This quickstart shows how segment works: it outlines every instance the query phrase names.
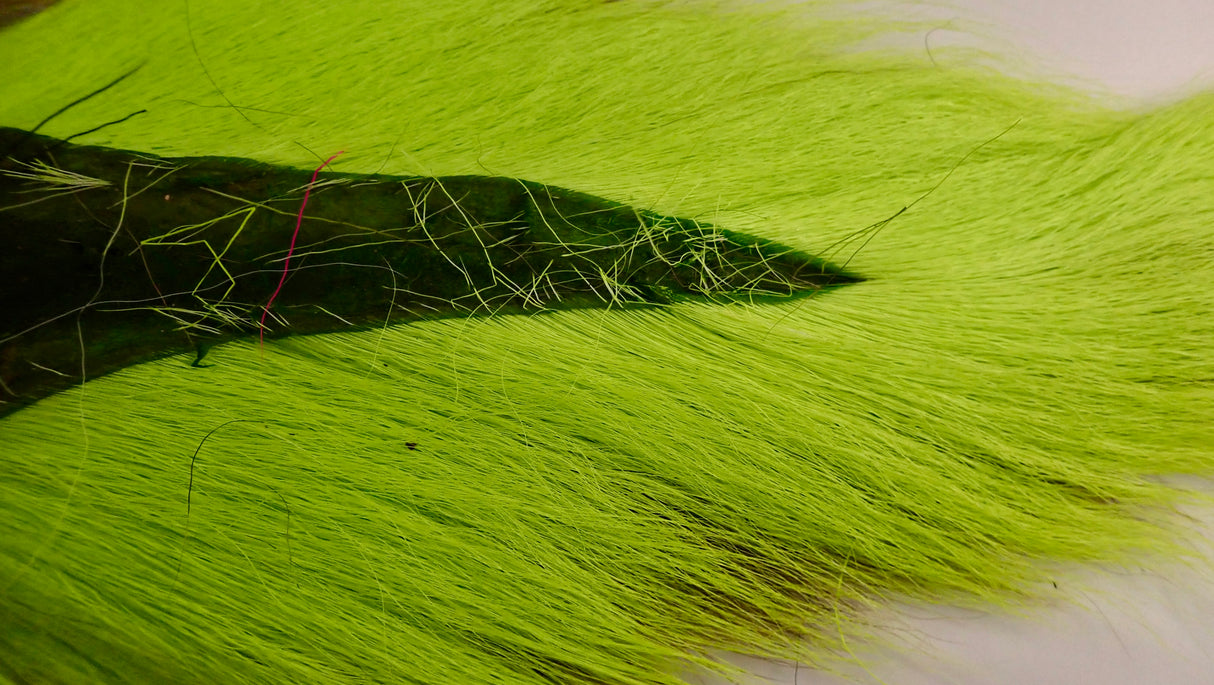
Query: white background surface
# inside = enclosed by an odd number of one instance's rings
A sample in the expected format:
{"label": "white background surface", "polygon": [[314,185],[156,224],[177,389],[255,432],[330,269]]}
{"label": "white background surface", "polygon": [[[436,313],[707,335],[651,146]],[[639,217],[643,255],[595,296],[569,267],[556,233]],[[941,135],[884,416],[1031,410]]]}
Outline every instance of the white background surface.
{"label": "white background surface", "polygon": [[1100,83],[1116,93],[1139,97],[1167,97],[1214,86],[1214,0],[959,0],[960,5],[989,21],[1015,45],[1059,69]]}

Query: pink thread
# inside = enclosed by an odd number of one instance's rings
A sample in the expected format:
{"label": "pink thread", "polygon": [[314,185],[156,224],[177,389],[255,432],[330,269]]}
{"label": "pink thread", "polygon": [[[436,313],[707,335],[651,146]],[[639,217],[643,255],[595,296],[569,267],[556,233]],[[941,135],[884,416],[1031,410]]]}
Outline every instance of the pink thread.
{"label": "pink thread", "polygon": [[320,171],[334,159],[345,152],[340,151],[323,162],[320,166],[316,168],[306,189],[297,218],[297,222],[284,263],[283,272],[277,287],[266,304],[259,322],[259,345],[264,347],[264,322],[271,306],[280,292],[288,275],[290,262],[302,224],[305,209],[313,186]]}

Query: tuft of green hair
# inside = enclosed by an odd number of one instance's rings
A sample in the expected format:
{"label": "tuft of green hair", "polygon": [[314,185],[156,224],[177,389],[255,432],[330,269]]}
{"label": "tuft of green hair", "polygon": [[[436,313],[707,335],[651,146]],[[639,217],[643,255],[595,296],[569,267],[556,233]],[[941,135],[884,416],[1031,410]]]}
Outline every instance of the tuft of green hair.
{"label": "tuft of green hair", "polygon": [[679,683],[684,661],[715,667],[719,650],[820,661],[865,629],[864,607],[896,598],[1011,604],[1054,562],[1116,563],[1186,554],[1172,506],[1191,495],[1160,484],[1157,475],[1211,473],[1214,219],[1214,99],[1207,94],[1145,112],[1116,111],[1046,84],[1012,80],[934,50],[936,59],[853,46],[904,25],[832,11],[850,4],[532,0],[451,3],[242,3],[208,0],[133,9],[118,0],[69,1],[4,33],[0,59],[21,66],[0,97],[0,125],[30,128],[56,107],[146,59],[138,74],[46,125],[61,138],[147,107],[148,114],[88,135],[87,142],[166,155],[234,155],[311,169],[310,151],[347,150],[347,172],[505,175],[550,184],[784,243],[854,268],[869,280],[823,297],[758,307],[689,302],[649,311],[587,311],[439,322],[215,348],[205,369],[173,357],[130,368],[0,419],[0,672],[15,682]]}

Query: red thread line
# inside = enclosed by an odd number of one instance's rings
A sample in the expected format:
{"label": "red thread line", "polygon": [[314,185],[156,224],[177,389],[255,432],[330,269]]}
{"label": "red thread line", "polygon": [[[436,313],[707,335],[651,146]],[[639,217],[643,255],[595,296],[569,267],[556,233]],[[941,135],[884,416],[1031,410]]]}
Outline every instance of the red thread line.
{"label": "red thread line", "polygon": [[311,191],[320,171],[337,157],[345,152],[340,151],[330,157],[316,168],[306,189],[297,218],[297,222],[284,263],[283,273],[277,286],[264,308],[259,323],[259,345],[264,346],[264,334],[265,328],[264,323],[270,308],[282,289],[289,272],[290,260],[296,245],[297,238],[301,228],[305,210]]}

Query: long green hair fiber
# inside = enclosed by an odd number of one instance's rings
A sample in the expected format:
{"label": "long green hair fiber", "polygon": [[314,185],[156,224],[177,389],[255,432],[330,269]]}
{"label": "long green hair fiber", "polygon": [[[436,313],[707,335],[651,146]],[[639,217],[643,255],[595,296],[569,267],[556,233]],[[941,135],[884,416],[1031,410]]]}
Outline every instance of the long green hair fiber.
{"label": "long green hair fiber", "polygon": [[0,678],[13,683],[679,683],[686,663],[722,669],[721,651],[821,662],[865,630],[865,608],[898,598],[1006,604],[1028,595],[1052,562],[1115,563],[1185,554],[1175,505],[1191,496],[1158,477],[1214,471],[1214,174],[1214,96],[1130,111],[1048,84],[1002,76],[959,50],[919,54],[882,48],[881,35],[931,28],[855,12],[848,3],[535,0],[400,2],[69,0],[0,34],[0,125],[31,129],[53,111],[141,63],[134,75],[48,122],[41,132],[64,137],[147,110],[82,138],[88,143],[167,156],[224,155],[307,168],[340,149],[342,172],[503,175],[558,186],[779,241],[854,269],[866,282],[783,303],[688,302],[649,310],[596,310],[445,320],[268,341],[237,340],[210,351],[204,369],[179,356],[131,367],[40,401],[0,420]]}

